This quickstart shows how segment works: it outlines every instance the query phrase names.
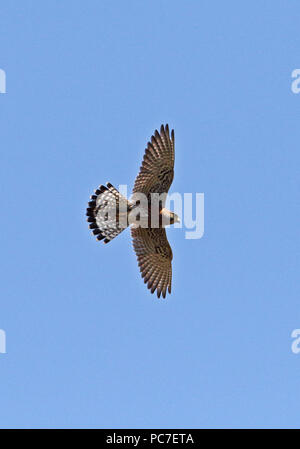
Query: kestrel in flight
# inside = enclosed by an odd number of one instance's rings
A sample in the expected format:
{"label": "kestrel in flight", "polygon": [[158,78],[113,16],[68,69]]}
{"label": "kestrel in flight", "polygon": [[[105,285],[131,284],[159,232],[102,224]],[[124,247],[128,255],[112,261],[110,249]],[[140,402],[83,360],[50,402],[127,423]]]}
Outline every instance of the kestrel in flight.
{"label": "kestrel in flight", "polygon": [[[172,266],[171,262],[173,257],[171,248],[166,235],[165,225],[179,222],[178,216],[174,213],[165,209],[166,195],[174,178],[174,151],[175,147],[174,130],[169,133],[168,123],[166,126],[162,125],[159,132],[156,130],[147,146],[139,173],[135,181],[132,198],[138,198],[138,200],[127,200],[112,184],[100,185],[91,196],[86,213],[90,228],[98,240],[103,240],[105,244],[109,242],[130,225],[134,249],[136,254],[142,277],[152,293],[157,292],[157,296],[165,298],[167,291],[171,294]],[[154,199],[159,198],[156,210],[154,206]]]}

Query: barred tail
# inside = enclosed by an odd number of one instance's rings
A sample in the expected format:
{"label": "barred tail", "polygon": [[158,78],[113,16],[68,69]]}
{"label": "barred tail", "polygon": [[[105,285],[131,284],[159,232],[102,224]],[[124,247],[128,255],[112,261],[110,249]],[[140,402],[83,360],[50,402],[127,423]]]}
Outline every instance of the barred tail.
{"label": "barred tail", "polygon": [[95,190],[95,194],[91,195],[87,210],[86,209],[87,220],[89,223],[89,227],[99,241],[103,239],[105,244],[109,242],[123,231],[128,225],[128,212],[130,211],[132,204],[111,184],[106,182],[106,186],[102,185],[97,189]]}

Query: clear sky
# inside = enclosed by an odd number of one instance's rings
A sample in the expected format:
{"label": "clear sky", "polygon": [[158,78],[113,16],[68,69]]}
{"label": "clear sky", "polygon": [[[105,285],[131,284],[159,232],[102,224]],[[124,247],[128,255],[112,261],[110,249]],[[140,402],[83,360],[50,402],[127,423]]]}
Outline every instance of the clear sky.
{"label": "clear sky", "polygon": [[[0,68],[6,72],[6,94],[0,94],[1,146],[1,271],[0,328],[6,332],[6,354],[0,354],[0,427],[202,428],[255,427],[299,427],[300,355],[291,351],[291,332],[300,327],[299,262],[299,182],[300,96],[291,91],[291,72],[300,66],[299,1],[86,1],[24,1],[1,2],[0,21]],[[205,234],[201,240],[185,240],[184,229],[168,229],[168,236],[173,249],[173,292],[164,302],[151,295],[141,280],[128,229],[106,247],[91,237],[85,218],[85,207],[91,193],[102,182],[133,185],[146,144],[154,129],[167,122],[175,129],[176,144],[175,176],[171,192],[205,192]]]}

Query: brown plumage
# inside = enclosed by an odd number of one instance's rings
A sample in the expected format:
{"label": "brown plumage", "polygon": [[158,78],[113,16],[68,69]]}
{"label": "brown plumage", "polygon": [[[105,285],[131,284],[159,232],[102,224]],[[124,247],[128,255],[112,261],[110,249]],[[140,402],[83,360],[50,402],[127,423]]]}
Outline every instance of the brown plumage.
{"label": "brown plumage", "polygon": [[141,167],[133,188],[133,193],[140,192],[148,195],[151,193],[167,193],[172,183],[174,175],[174,162],[175,158],[174,149],[175,149],[174,130],[172,130],[170,139],[168,124],[165,128],[162,124],[159,135],[157,129],[151,138],[151,142],[148,142]]}
{"label": "brown plumage", "polygon": [[165,299],[167,290],[171,294],[172,267],[171,262],[173,257],[171,248],[167,239],[165,228],[137,228],[131,227],[131,233],[133,240],[133,246],[137,257],[140,270],[146,284],[153,294],[156,289],[158,298],[161,294]]}
{"label": "brown plumage", "polygon": [[[117,189],[107,182],[107,186],[100,186],[91,197],[87,211],[89,226],[98,239],[108,243],[129,225],[131,225],[131,233],[133,241],[133,247],[136,253],[142,277],[152,293],[157,292],[157,296],[165,298],[167,291],[171,294],[172,268],[171,262],[173,257],[171,248],[167,239],[165,228],[164,219],[169,219],[169,225],[179,220],[175,213],[165,210],[165,196],[160,200],[158,210],[159,216],[158,227],[151,227],[150,216],[147,228],[130,222],[130,213],[137,207],[137,203],[129,201],[119,193]],[[160,133],[156,130],[147,146],[139,173],[134,183],[133,194],[142,193],[146,195],[148,202],[148,213],[151,209],[151,194],[155,193],[162,194],[167,194],[174,177],[175,143],[173,129],[170,136],[168,125],[160,127]]]}

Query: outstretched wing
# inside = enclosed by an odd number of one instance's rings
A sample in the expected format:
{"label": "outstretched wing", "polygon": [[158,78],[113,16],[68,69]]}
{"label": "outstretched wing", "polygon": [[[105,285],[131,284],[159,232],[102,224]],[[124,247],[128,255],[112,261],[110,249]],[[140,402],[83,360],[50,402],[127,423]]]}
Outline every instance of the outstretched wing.
{"label": "outstretched wing", "polygon": [[167,193],[173,180],[174,174],[174,162],[175,156],[174,151],[175,145],[174,134],[174,130],[172,130],[170,138],[168,123],[165,127],[161,125],[160,133],[156,130],[154,135],[151,138],[151,142],[148,142],[147,146],[139,173],[135,181],[133,193],[141,192],[148,196],[152,193]]}
{"label": "outstretched wing", "polygon": [[132,227],[131,232],[133,240],[133,245],[138,261],[141,273],[145,283],[146,283],[152,294],[156,289],[158,298],[162,295],[165,299],[167,290],[170,294],[171,292],[172,267],[171,262],[173,257],[171,248],[167,239],[165,228],[150,228]]}

